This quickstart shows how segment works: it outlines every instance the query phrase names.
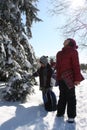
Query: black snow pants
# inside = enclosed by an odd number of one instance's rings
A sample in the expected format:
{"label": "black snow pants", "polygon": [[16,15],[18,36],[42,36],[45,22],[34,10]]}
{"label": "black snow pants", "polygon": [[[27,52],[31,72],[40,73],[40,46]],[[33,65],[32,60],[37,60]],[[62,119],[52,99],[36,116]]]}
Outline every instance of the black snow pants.
{"label": "black snow pants", "polygon": [[60,80],[62,81],[59,81],[59,87],[60,93],[58,102],[57,111],[57,115],[59,116],[63,116],[65,113],[65,109],[67,109],[67,114],[68,118],[75,118],[76,116],[76,100],[75,91],[75,87],[70,89],[68,88],[64,82],[65,81]]}

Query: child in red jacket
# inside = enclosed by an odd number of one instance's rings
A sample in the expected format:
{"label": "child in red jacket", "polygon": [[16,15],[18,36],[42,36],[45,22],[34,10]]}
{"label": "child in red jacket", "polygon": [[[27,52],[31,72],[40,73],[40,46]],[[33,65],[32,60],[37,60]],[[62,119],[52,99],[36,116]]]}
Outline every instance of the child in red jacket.
{"label": "child in red jacket", "polygon": [[59,117],[64,116],[66,107],[67,105],[67,109],[68,121],[69,123],[73,123],[74,121],[75,116],[76,118],[76,100],[75,89],[75,85],[81,84],[79,83],[84,79],[82,75],[81,76],[79,61],[77,49],[79,47],[76,44],[75,40],[70,38],[64,41],[64,46],[62,50],[57,53],[56,58],[56,67],[57,75],[57,79],[59,83],[59,87],[60,93],[58,104],[57,111],[57,117]]}

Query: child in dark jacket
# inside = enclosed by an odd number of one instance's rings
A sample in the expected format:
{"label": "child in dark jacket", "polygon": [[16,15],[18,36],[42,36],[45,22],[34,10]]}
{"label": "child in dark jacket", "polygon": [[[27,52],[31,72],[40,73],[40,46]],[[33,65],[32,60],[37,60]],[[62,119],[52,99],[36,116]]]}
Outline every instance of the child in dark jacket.
{"label": "child in dark jacket", "polygon": [[44,104],[44,107],[46,111],[51,111],[49,112],[54,111],[55,111],[57,107],[56,98],[55,94],[51,91],[52,87],[51,82],[51,78],[53,71],[49,63],[48,64],[48,60],[46,56],[42,56],[39,61],[40,61],[41,67],[37,70],[38,71],[34,73],[33,76],[39,76],[40,85],[40,89],[42,92],[42,96]]}
{"label": "child in dark jacket", "polygon": [[40,91],[41,89],[43,93],[44,92],[49,89],[53,87],[50,85],[50,84],[52,72],[52,69],[49,63],[48,62],[48,57],[46,56],[42,56],[39,61],[41,65],[41,67],[36,71],[38,72],[33,73],[33,76],[36,76],[34,77],[39,76],[40,86]]}

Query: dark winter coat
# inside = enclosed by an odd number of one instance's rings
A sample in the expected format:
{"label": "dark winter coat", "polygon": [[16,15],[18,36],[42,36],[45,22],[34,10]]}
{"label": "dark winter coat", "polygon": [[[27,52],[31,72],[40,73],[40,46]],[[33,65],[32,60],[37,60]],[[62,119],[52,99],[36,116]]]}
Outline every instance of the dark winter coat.
{"label": "dark winter coat", "polygon": [[[77,50],[72,48],[73,47],[67,46],[63,48],[62,51],[58,52],[56,56],[56,63],[57,75],[57,79],[60,80],[62,79],[63,72],[64,74],[67,70],[68,73],[69,70],[72,71],[73,77],[73,83],[76,81],[82,81],[84,79],[80,72],[80,68],[78,54]],[[68,76],[67,76],[67,77],[71,78]]]}
{"label": "dark winter coat", "polygon": [[33,74],[35,76],[39,76],[40,84],[40,88],[41,90],[51,88],[52,86],[50,84],[52,72],[52,71],[51,67],[48,63],[46,67],[41,67],[37,70],[38,71]]}

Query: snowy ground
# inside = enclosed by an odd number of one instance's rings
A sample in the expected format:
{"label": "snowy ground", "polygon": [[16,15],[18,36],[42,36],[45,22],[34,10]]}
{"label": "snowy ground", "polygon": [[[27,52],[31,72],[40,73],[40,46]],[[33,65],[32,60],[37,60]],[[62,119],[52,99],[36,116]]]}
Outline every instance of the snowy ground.
{"label": "snowy ground", "polygon": [[[87,130],[87,76],[85,73],[85,77],[86,79],[77,87],[76,87],[77,105],[77,114],[76,121],[74,124],[70,124],[66,122],[67,118],[67,117],[66,113],[64,118],[57,118],[56,115],[56,111],[54,112],[47,112],[44,110],[42,98],[41,91],[39,91],[39,87],[37,86],[35,86],[35,94],[31,95],[30,99],[29,96],[27,102],[23,104],[16,102],[5,102],[1,100],[0,101],[0,130]],[[58,87],[54,87],[53,91],[54,91],[58,99],[59,94]],[[3,89],[3,85],[0,89],[1,90]],[[0,92],[0,96],[1,98],[1,94]],[[37,79],[38,81],[38,78]]]}

